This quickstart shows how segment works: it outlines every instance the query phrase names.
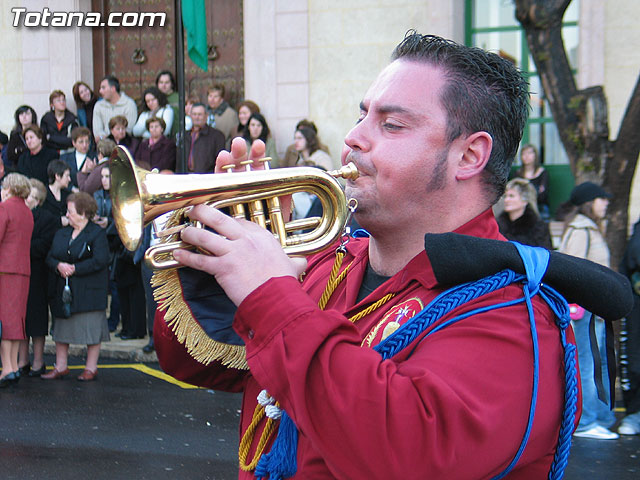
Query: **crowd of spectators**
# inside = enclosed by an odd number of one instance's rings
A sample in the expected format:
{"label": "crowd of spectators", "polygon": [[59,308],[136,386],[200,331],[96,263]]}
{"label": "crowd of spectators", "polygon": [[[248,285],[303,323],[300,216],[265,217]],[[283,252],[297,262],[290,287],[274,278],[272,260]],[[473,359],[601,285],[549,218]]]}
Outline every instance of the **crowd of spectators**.
{"label": "crowd of spectators", "polygon": [[[3,319],[2,361],[3,367],[0,383],[5,386],[24,376],[58,379],[68,375],[67,354],[70,342],[88,345],[86,370],[77,378],[88,382],[96,378],[100,343],[109,340],[110,331],[124,340],[150,337],[144,352],[153,352],[152,324],[154,304],[149,283],[151,274],[142,261],[142,251],[130,252],[124,248],[114,227],[110,194],[109,156],[117,145],[126,147],[139,167],[171,174],[177,170],[178,100],[173,73],[161,70],[155,84],[145,89],[138,105],[121,87],[117,77],[108,74],[101,80],[97,94],[82,80],[72,86],[75,112],[68,110],[65,93],[59,88],[49,95],[49,110],[40,117],[30,105],[23,105],[16,109],[10,136],[0,132],[0,180],[4,177],[3,190],[4,210],[0,210],[0,221],[18,218],[5,211],[18,202],[26,206],[18,210],[24,219],[22,236],[31,236],[31,242],[18,242],[15,247],[22,252],[13,259],[20,267],[3,267],[0,276],[0,298],[19,298],[21,307],[11,313],[10,327]],[[225,99],[224,85],[211,86],[203,99],[192,93],[185,101],[185,147],[187,151],[187,173],[213,173],[218,152],[229,147],[232,138],[243,137],[249,146],[256,140],[264,141],[272,167],[310,165],[325,169],[334,168],[327,148],[319,140],[315,124],[305,119],[296,126],[295,141],[287,148],[286,161],[282,164],[267,120],[256,102],[248,100],[239,101],[236,111]],[[47,371],[43,356],[45,336],[52,335],[56,345],[55,369]],[[158,241],[150,225],[145,231],[145,247]],[[0,235],[4,254],[8,237]]]}

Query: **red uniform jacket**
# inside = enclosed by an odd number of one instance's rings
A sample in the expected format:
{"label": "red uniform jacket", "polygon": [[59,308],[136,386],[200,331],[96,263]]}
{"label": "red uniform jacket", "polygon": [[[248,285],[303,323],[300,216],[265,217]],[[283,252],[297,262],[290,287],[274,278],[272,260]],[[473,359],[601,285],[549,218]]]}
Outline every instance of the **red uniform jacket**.
{"label": "red uniform jacket", "polygon": [[[245,342],[249,372],[221,368],[218,363],[206,368],[191,359],[159,316],[154,331],[161,367],[178,378],[201,386],[244,392],[241,425],[241,436],[250,422],[258,394],[264,388],[277,399],[294,421],[299,431],[297,478],[488,479],[502,472],[514,457],[525,431],[532,392],[532,341],[526,307],[522,304],[474,315],[413,343],[389,361],[370,348],[379,343],[389,321],[405,322],[441,293],[424,252],[358,304],[354,304],[368,262],[367,239],[353,239],[348,245],[343,267],[354,261],[349,274],[333,294],[324,312],[316,307],[334,262],[333,248],[311,259],[303,286],[290,277],[272,279],[251,293],[239,307],[233,325]],[[553,314],[537,297],[533,302],[539,341],[540,361],[539,393],[532,432],[523,455],[507,479],[545,479],[556,447],[562,410],[564,389],[563,352]],[[513,285],[458,307],[431,328],[463,312],[522,296],[521,287]],[[455,232],[492,239],[502,239],[490,209]],[[383,306],[352,325],[347,319],[390,291],[397,295]],[[254,478],[251,473],[239,472],[242,479]],[[249,458],[260,436],[258,430]]]}
{"label": "red uniform jacket", "polygon": [[16,197],[11,197],[5,201],[0,203],[0,273],[8,273],[25,275],[30,276],[30,249],[31,237],[34,223],[32,214],[22,198]]}

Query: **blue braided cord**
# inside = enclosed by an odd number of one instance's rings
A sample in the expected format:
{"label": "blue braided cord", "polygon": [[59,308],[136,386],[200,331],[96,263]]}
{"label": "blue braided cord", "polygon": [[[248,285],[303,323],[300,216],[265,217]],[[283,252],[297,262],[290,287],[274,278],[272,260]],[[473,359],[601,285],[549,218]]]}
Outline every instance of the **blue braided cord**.
{"label": "blue braided cord", "polygon": [[424,332],[427,328],[457,307],[476,298],[504,287],[516,281],[524,279],[524,275],[518,275],[510,270],[505,270],[475,282],[471,282],[459,285],[441,293],[420,312],[409,320],[377,345],[374,349],[386,360],[408,346],[420,333]]}
{"label": "blue braided cord", "polygon": [[533,356],[534,366],[532,392],[528,420],[526,430],[518,450],[511,462],[502,473],[492,478],[492,480],[498,480],[506,476],[515,466],[523,454],[529,439],[533,424],[537,402],[539,379],[539,348],[537,331],[531,298],[529,288],[531,284],[529,283],[523,289],[528,312],[533,346]]}
{"label": "blue braided cord", "polygon": [[575,419],[577,411],[578,389],[578,377],[576,363],[576,346],[566,341],[566,330],[570,323],[569,308],[565,299],[551,287],[544,284],[540,294],[554,312],[556,316],[556,322],[560,329],[561,340],[564,351],[565,383],[565,405],[559,434],[558,443],[551,468],[548,476],[549,480],[562,480],[568,462],[570,451],[572,434],[575,427]]}

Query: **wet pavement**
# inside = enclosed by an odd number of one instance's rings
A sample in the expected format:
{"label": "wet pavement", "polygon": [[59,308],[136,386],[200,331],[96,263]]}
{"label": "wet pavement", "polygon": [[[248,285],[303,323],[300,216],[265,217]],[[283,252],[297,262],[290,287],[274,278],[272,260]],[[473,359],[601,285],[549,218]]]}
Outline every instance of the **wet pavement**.
{"label": "wet pavement", "polygon": [[[21,479],[89,478],[93,480],[136,479],[237,479],[237,454],[240,395],[194,388],[176,381],[163,374],[154,362],[143,363],[121,359],[137,357],[146,340],[123,342],[118,348],[102,349],[98,381],[86,383],[74,381],[82,370],[81,358],[72,358],[74,367],[68,379],[60,381],[45,381],[35,378],[23,378],[16,387],[0,390],[0,479]],[[574,438],[571,458],[564,478],[569,480],[598,479],[634,480],[640,478],[640,436],[633,436],[611,441]],[[48,364],[52,365],[53,357],[47,355]]]}
{"label": "wet pavement", "polygon": [[168,381],[154,364],[147,365],[114,363],[108,365],[102,361],[97,381],[85,383],[74,380],[82,371],[80,364],[63,380],[46,381],[36,378],[23,378],[16,387],[0,390],[1,417],[0,422],[0,479],[26,479],[89,478],[93,480],[136,479],[227,479],[236,477],[239,410],[240,396],[182,386]]}

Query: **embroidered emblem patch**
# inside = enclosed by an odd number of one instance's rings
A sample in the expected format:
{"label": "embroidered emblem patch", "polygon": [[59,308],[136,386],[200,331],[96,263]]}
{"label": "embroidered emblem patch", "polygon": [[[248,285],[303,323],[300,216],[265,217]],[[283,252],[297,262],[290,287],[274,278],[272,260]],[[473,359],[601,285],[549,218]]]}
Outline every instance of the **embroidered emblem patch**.
{"label": "embroidered emblem patch", "polygon": [[390,335],[424,308],[422,301],[418,297],[413,297],[397,305],[394,305],[376,325],[371,330],[362,342],[362,346],[371,347],[379,343]]}

